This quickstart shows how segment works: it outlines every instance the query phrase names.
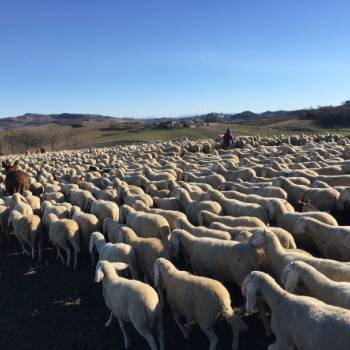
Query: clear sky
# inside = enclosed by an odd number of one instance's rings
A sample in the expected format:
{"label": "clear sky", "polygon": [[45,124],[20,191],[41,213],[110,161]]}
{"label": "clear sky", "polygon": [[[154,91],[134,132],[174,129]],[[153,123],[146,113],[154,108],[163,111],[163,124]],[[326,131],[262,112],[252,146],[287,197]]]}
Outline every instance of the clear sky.
{"label": "clear sky", "polygon": [[350,0],[344,0],[103,0],[0,0],[0,116],[13,116],[27,112],[49,113],[70,112],[97,113],[118,116],[160,116],[216,112],[238,112],[249,109],[255,111],[286,109],[339,103],[350,98]]}

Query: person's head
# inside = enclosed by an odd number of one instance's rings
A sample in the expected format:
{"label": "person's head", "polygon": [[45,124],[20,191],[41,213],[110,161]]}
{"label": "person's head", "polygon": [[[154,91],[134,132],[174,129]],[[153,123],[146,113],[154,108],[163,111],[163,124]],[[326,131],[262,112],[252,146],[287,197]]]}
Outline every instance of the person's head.
{"label": "person's head", "polygon": [[229,133],[232,131],[228,128],[226,132]]}

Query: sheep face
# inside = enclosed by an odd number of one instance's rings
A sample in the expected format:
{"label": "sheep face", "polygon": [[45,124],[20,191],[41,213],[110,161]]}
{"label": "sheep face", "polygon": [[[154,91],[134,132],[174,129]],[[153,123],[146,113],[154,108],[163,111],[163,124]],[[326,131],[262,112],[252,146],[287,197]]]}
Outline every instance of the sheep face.
{"label": "sheep face", "polygon": [[177,258],[179,256],[180,250],[180,243],[179,239],[176,235],[172,234],[171,237],[169,244],[169,248],[171,255],[175,258]]}
{"label": "sheep face", "polygon": [[96,283],[100,283],[103,280],[104,276],[103,266],[102,266],[101,262],[98,262],[97,267],[96,265],[95,277],[95,281]]}
{"label": "sheep face", "polygon": [[128,268],[128,264],[123,263],[119,262],[111,263],[107,261],[99,261],[96,267],[95,274],[95,281],[96,283],[100,283],[103,279],[109,268],[110,266],[116,273],[119,271],[126,270],[124,269]]}
{"label": "sheep face", "polygon": [[267,201],[267,209],[270,221],[272,221],[274,218],[276,214],[276,212],[275,208],[274,203],[269,201],[268,203]]}
{"label": "sheep face", "polygon": [[245,298],[246,296],[246,313],[249,314],[253,312],[256,304],[256,296],[258,288],[258,284],[256,280],[254,278],[254,272],[251,272],[244,280],[242,286],[242,293]]}
{"label": "sheep face", "polygon": [[235,240],[241,242],[248,243],[251,237],[252,237],[252,233],[248,231],[243,231],[239,233],[235,238]]}
{"label": "sheep face", "polygon": [[265,245],[266,241],[266,237],[264,233],[258,231],[250,238],[249,243],[253,248],[261,248]]}
{"label": "sheep face", "polygon": [[281,280],[285,290],[291,293],[295,290],[296,287],[298,282],[299,274],[296,268],[296,262],[292,262],[286,266],[282,274]]}
{"label": "sheep face", "polygon": [[126,212],[125,214],[126,208],[123,206],[120,207],[119,218],[119,223],[124,224],[126,224]]}
{"label": "sheep face", "polygon": [[301,234],[305,232],[306,227],[307,223],[307,219],[305,218],[300,218],[296,221],[295,230],[295,234]]}
{"label": "sheep face", "polygon": [[99,236],[103,236],[98,232],[94,232],[90,235],[89,250],[90,255],[93,251],[95,246],[95,241]]}
{"label": "sheep face", "polygon": [[154,283],[155,288],[159,288],[161,287],[160,270],[161,258],[158,258],[154,263],[153,267]]}

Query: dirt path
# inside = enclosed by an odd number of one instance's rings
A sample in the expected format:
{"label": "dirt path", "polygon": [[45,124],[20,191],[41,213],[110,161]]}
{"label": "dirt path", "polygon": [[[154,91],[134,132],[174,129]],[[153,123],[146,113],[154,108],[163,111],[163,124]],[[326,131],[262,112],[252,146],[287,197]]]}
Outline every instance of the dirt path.
{"label": "dirt path", "polygon": [[[34,265],[29,258],[21,254],[19,246],[13,237],[9,248],[0,245],[0,350],[7,350],[113,350],[124,349],[122,336],[116,321],[111,329],[104,328],[104,323],[110,314],[104,304],[102,293],[102,286],[94,283],[94,275],[87,256],[81,256],[78,271],[74,272],[63,267],[60,262],[56,260],[55,253],[49,248],[43,252],[43,265]],[[166,343],[166,349],[201,350],[208,348],[208,342],[205,336],[198,328],[194,327],[190,340],[184,340],[166,310],[164,320]],[[249,331],[241,334],[240,349],[263,349],[274,340],[265,338],[261,321],[256,316],[245,319],[249,326]],[[221,322],[216,327],[219,338],[218,349],[231,349],[231,332],[227,325]],[[128,327],[133,344],[132,349],[139,350],[148,349],[147,345],[132,327]],[[236,304],[241,301],[240,297],[236,296]]]}

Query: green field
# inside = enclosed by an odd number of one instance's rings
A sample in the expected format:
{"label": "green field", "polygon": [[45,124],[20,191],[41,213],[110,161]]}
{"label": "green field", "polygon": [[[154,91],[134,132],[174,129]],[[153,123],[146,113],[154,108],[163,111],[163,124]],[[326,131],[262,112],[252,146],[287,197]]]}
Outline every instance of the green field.
{"label": "green field", "polygon": [[209,125],[205,125],[192,128],[154,129],[138,127],[133,128],[130,130],[109,130],[93,123],[77,130],[79,138],[79,144],[84,145],[86,141],[90,139],[92,144],[102,146],[106,145],[121,144],[140,142],[155,141],[155,140],[164,141],[170,140],[177,137],[183,136],[193,140],[201,138],[215,138],[223,134],[227,128],[231,128],[234,135],[252,135],[269,136],[285,134],[285,135],[305,133],[307,134],[318,133],[332,133],[350,134],[350,129],[323,129],[313,124],[312,121],[288,117],[289,118],[268,119],[255,122],[240,123],[234,124],[213,123]]}
{"label": "green field", "polygon": [[[37,136],[58,133],[53,150],[79,148],[95,146],[108,146],[153,141],[167,141],[182,136],[193,140],[203,138],[216,138],[224,133],[227,128],[231,128],[234,135],[253,135],[265,136],[298,134],[303,133],[309,134],[316,133],[340,133],[344,135],[350,135],[350,128],[344,129],[325,129],[313,124],[312,120],[307,120],[290,117],[283,118],[263,119],[255,122],[235,123],[219,123],[203,124],[199,126],[186,128],[158,129],[154,129],[146,122],[140,122],[120,124],[120,128],[126,128],[126,130],[113,129],[107,122],[84,122],[81,127],[73,129],[68,125],[47,124],[39,126],[33,126],[15,129],[20,132],[25,130]],[[8,153],[21,153],[28,149],[24,147],[25,139],[19,138],[14,148],[10,149],[6,142],[4,135],[5,131],[1,136],[1,152]],[[47,150],[52,150],[52,145],[50,142],[43,145]],[[38,151],[38,146],[28,146],[33,149]]]}

